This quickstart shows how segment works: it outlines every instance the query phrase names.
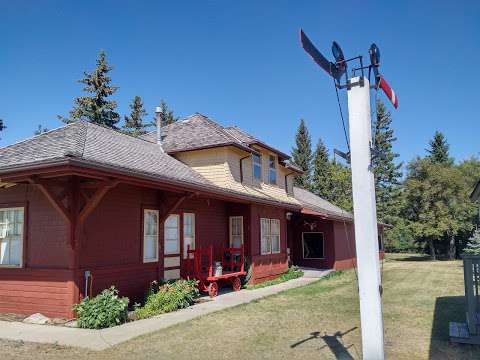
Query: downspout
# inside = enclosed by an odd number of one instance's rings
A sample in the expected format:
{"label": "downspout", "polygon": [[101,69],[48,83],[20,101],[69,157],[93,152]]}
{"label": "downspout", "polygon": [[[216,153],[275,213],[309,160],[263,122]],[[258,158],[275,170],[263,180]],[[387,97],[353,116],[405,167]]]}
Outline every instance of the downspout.
{"label": "downspout", "polygon": [[239,161],[240,167],[240,181],[242,184],[244,179],[243,172],[243,168],[242,164],[243,160],[244,160],[250,157],[250,155],[246,156],[242,158],[241,157]]}

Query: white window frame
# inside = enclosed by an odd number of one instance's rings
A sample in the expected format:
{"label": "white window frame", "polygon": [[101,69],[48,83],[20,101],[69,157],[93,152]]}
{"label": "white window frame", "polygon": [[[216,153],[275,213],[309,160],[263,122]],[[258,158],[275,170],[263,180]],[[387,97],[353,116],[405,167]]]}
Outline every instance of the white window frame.
{"label": "white window frame", "polygon": [[[154,209],[144,209],[143,214],[143,263],[157,262],[159,258],[159,222],[158,224],[159,218],[159,211]],[[146,246],[146,236],[145,232],[146,226],[145,220],[146,222],[146,216],[144,216],[148,213],[152,213],[156,214],[157,223],[156,224],[156,231],[155,248],[155,258],[146,258],[145,256],[146,250],[145,252]],[[150,236],[155,236],[155,235],[147,235]]]}
{"label": "white window frame", "polygon": [[[269,155],[268,162],[268,180],[269,184],[277,185],[278,183],[277,163],[277,159],[276,156],[272,155]],[[272,181],[272,174],[274,174],[274,181]],[[273,168],[272,166],[273,163]]]}
{"label": "white window frame", "polygon": [[[175,255],[180,254],[180,218],[179,214],[171,214],[165,219],[164,224],[164,254],[167,255]],[[172,252],[167,252],[167,249],[166,242],[172,240],[167,240],[166,233],[167,235],[167,222],[170,217],[176,217],[177,219],[177,237],[176,244],[177,242],[177,247],[176,251]]]}
{"label": "white window frame", "polygon": [[[5,264],[0,264],[0,268],[22,268],[24,264],[23,263],[23,254],[25,238],[25,232],[26,228],[25,223],[26,218],[25,217],[25,207],[20,207],[8,207],[0,208],[0,212],[3,212],[21,210],[22,212],[22,217],[23,219],[21,229],[21,234],[19,234],[20,239],[19,264],[12,264],[10,261],[11,245],[13,238],[11,236],[10,238],[3,234],[0,234],[0,253],[1,251],[1,246],[3,242],[8,242],[9,252],[9,263]],[[1,252],[0,255],[1,258]]]}
{"label": "white window frame", "polygon": [[[189,243],[191,245],[190,250],[194,250],[195,248],[196,234],[196,222],[195,213],[188,212],[185,213],[183,213],[183,248],[184,258],[187,258],[188,256],[187,252]],[[185,230],[186,228],[186,218],[191,216],[192,218],[192,235],[187,235]]]}
{"label": "white window frame", "polygon": [[[281,253],[281,223],[279,219],[260,218],[260,251],[261,255],[265,255],[276,254]],[[278,251],[273,251],[273,237],[278,235]],[[278,234],[272,234],[272,224],[277,222],[278,226]],[[267,250],[263,252],[263,248],[262,244],[265,240],[267,243]],[[264,227],[262,223],[266,223],[267,231],[266,235],[263,231]]]}
{"label": "white window frame", "polygon": [[241,224],[240,230],[241,228],[241,235],[240,233],[241,239],[241,245],[245,244],[244,243],[244,233],[243,216],[230,216],[229,219],[229,241],[230,247],[233,247],[233,237],[239,235],[234,235],[233,232],[233,224],[234,220],[240,220]]}
{"label": "white window frame", "polygon": [[[262,164],[262,155],[260,154],[252,154],[252,178],[257,181],[262,181],[262,173],[263,169]],[[255,167],[259,167],[260,171],[260,174],[258,178],[255,174]],[[256,158],[258,158],[258,162],[255,161]]]}
{"label": "white window frame", "polygon": [[[272,254],[277,254],[281,252],[281,224],[279,219],[270,219],[270,233],[271,239],[270,244],[271,242],[271,248]],[[278,236],[278,251],[274,251],[274,245],[273,247],[274,242],[273,240],[275,236]],[[273,234],[273,230],[272,232],[274,222],[278,224],[278,234]]]}
{"label": "white window frame", "polygon": [[[316,231],[312,231],[310,232],[302,232],[302,258],[305,260],[324,260],[325,258],[325,234],[324,232]],[[323,257],[319,258],[314,258],[310,257],[306,258],[305,255],[304,238],[304,234],[306,234],[306,233],[310,234],[311,233],[318,234],[322,234],[322,247]]]}

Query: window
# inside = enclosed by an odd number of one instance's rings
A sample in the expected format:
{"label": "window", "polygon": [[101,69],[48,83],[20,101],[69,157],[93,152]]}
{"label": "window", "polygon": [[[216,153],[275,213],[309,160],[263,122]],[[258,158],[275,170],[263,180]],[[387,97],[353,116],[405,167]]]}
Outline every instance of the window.
{"label": "window", "polygon": [[164,231],[164,254],[179,254],[180,252],[179,219],[179,215],[171,215],[165,220]]}
{"label": "window", "polygon": [[272,184],[277,184],[277,178],[276,161],[276,157],[271,155],[269,157],[269,183]]}
{"label": "window", "polygon": [[153,262],[158,261],[158,220],[159,214],[158,210],[144,209],[144,229],[143,234],[144,238],[143,243],[143,262]]}
{"label": "window", "polygon": [[302,232],[303,259],[324,259],[324,234],[320,232]]}
{"label": "window", "polygon": [[188,248],[189,246],[190,250],[195,250],[195,214],[191,213],[184,213],[183,216],[183,225],[184,247],[184,258],[187,258],[187,254]]}
{"label": "window", "polygon": [[9,266],[16,266],[21,267],[23,264],[24,216],[24,207],[19,207],[17,208],[8,208],[0,209],[0,265]]}
{"label": "window", "polygon": [[280,253],[280,220],[274,219],[260,218],[261,242],[261,254],[264,255],[274,253]]}
{"label": "window", "polygon": [[262,177],[262,163],[261,165],[262,159],[261,155],[257,154],[252,154],[253,171],[253,175],[254,179],[259,180],[261,181]]}
{"label": "window", "polygon": [[229,218],[230,236],[230,246],[234,248],[240,248],[243,243],[243,217],[241,216],[233,216]]}

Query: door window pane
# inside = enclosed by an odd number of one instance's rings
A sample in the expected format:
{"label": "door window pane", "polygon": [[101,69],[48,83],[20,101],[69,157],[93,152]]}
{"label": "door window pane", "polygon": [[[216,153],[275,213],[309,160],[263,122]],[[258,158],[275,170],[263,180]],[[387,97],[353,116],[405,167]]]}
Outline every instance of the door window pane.
{"label": "door window pane", "polygon": [[184,239],[184,251],[183,249],[184,254],[184,258],[186,258],[188,249],[193,250],[195,249],[195,214],[191,213],[184,213],[183,215],[183,219],[184,227],[183,225]]}
{"label": "door window pane", "polygon": [[164,240],[165,244],[164,249],[165,254],[177,254],[180,252],[179,226],[179,215],[171,215],[166,219],[165,223],[164,236]]}

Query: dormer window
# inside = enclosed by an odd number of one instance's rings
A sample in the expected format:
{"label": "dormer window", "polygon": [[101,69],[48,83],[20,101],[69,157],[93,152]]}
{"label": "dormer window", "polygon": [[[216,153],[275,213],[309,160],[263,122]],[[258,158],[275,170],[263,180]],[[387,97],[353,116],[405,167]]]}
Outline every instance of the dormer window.
{"label": "dormer window", "polygon": [[269,183],[272,184],[277,184],[277,176],[276,161],[276,157],[272,155],[270,155],[269,158]]}
{"label": "dormer window", "polygon": [[261,181],[262,177],[262,163],[261,165],[262,159],[261,155],[257,154],[252,154],[253,171],[253,175],[254,179]]}

